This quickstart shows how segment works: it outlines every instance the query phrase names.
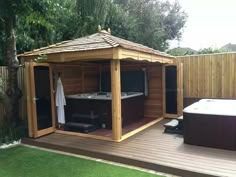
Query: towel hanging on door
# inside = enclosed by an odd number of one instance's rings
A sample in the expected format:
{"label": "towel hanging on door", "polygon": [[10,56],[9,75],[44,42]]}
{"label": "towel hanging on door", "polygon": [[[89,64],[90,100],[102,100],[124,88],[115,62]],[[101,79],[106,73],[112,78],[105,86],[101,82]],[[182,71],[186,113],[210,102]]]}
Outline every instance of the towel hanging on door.
{"label": "towel hanging on door", "polygon": [[56,101],[57,111],[58,123],[63,124],[65,124],[65,119],[64,106],[66,105],[66,101],[65,99],[63,85],[61,80],[59,76],[57,82],[56,97]]}

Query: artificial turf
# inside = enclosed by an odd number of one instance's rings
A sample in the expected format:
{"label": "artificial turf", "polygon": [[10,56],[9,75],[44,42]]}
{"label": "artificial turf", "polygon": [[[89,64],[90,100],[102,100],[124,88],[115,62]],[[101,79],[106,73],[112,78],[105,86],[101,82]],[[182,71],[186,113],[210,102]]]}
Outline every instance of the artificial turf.
{"label": "artificial turf", "polygon": [[0,150],[0,176],[3,177],[162,177],[155,174],[148,173],[141,171],[113,165],[92,160],[89,160],[72,156],[65,155],[47,151],[40,150],[32,148],[22,146],[18,146],[13,148],[2,150]]}

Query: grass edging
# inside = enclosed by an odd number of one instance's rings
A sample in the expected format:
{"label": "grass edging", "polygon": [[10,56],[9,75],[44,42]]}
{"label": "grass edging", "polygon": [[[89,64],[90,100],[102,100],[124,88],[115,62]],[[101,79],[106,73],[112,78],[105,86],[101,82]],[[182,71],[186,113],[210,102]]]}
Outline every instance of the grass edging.
{"label": "grass edging", "polygon": [[162,175],[166,177],[177,177],[179,176],[175,176],[168,174],[164,173],[153,170],[143,168],[134,166],[121,163],[117,162],[114,162],[102,159],[95,158],[82,155],[70,153],[69,152],[65,152],[56,150],[49,149],[41,147],[34,146],[23,144],[21,145],[23,146],[32,148],[56,153],[66,155],[80,158],[85,159],[91,160],[107,164],[118,166],[131,169],[138,170],[144,172],[158,175]]}
{"label": "grass edging", "polygon": [[33,176],[42,177],[49,177],[53,176],[62,177],[72,176],[89,177],[94,177],[92,176],[101,177],[118,177],[122,176],[131,177],[165,177],[163,175],[152,173],[135,168],[128,167],[123,165],[118,165],[114,163],[108,163],[102,160],[98,159],[87,158],[75,155],[55,152],[49,151],[48,150],[29,147],[23,146],[18,146],[18,147],[0,150],[0,167],[0,176],[9,177],[16,177],[14,176],[23,177],[29,177]]}

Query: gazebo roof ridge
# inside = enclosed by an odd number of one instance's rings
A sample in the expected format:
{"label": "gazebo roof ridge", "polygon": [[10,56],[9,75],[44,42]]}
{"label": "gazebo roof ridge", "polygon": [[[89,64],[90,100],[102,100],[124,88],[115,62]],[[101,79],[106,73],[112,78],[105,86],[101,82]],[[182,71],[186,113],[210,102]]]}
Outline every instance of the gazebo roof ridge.
{"label": "gazebo roof ridge", "polygon": [[51,54],[69,52],[90,51],[92,50],[107,49],[119,47],[129,50],[132,50],[147,53],[154,55],[162,56],[163,57],[174,58],[174,57],[170,55],[165,53],[138,43],[133,42],[119,37],[114,36],[110,34],[110,30],[106,31],[107,30],[101,30],[96,33],[82,37],[53,44],[46,47],[44,47],[20,54],[17,56],[33,56],[47,54]]}

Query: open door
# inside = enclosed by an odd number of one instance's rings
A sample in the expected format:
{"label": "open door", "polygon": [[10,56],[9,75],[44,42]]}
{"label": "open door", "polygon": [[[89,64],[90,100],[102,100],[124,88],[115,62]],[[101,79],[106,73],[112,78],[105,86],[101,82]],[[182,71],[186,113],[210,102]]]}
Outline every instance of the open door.
{"label": "open door", "polygon": [[183,107],[183,65],[179,63],[177,64],[172,64],[164,65],[163,70],[163,109],[164,117],[169,118],[176,118],[182,115]]}
{"label": "open door", "polygon": [[35,138],[51,133],[55,131],[55,107],[53,89],[51,69],[49,64],[43,63],[38,63],[30,62],[25,64],[25,69],[27,96],[27,106],[28,120],[29,136]]}

